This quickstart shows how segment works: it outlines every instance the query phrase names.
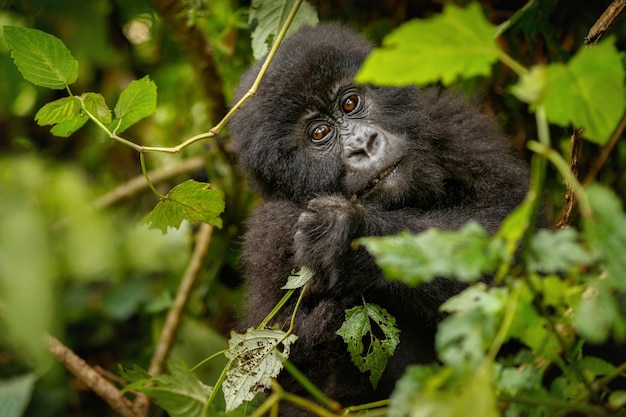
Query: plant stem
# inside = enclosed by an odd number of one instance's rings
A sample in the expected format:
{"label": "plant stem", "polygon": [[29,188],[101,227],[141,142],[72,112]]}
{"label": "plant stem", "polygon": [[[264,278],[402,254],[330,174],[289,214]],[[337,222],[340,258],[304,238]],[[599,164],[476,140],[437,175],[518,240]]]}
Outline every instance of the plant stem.
{"label": "plant stem", "polygon": [[149,187],[152,191],[155,194],[162,200],[167,200],[168,197],[160,193],[155,187],[152,183],[148,175],[148,171],[146,167],[145,161],[145,157],[143,152],[140,152],[140,161],[142,172],[147,183]]}
{"label": "plant stem", "polygon": [[607,416],[610,414],[605,409],[595,405],[578,403],[551,398],[543,397],[541,398],[537,397],[511,396],[502,395],[498,397],[499,401],[507,403],[518,403],[532,405],[542,406],[575,412],[579,412],[585,415],[603,416]]}
{"label": "plant stem", "polygon": [[284,362],[285,370],[289,372],[298,382],[303,388],[307,390],[314,398],[327,407],[332,410],[337,411],[341,409],[341,405],[336,401],[332,399],[327,396],[300,371],[293,363],[288,360]]}
{"label": "plant stem", "polygon": [[277,303],[271,311],[257,327],[257,329],[262,329],[266,327],[271,319],[275,316],[278,312],[286,303],[295,291],[296,290],[292,289],[288,290],[281,300]]}

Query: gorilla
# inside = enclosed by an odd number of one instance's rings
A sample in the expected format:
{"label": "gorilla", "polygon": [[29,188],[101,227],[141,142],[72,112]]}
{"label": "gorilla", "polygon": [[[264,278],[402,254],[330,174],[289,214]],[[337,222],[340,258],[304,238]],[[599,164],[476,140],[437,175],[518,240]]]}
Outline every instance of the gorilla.
{"label": "gorilla", "polygon": [[[255,94],[228,123],[239,163],[263,201],[249,217],[241,255],[247,294],[241,328],[256,327],[284,295],[283,287],[292,270],[305,266],[314,271],[296,315],[294,332],[299,338],[291,348],[290,360],[322,391],[345,406],[387,398],[408,364],[435,361],[434,339],[442,302],[464,289],[462,283],[443,277],[416,287],[386,280],[368,252],[352,242],[359,237],[391,235],[404,231],[418,233],[430,228],[456,230],[472,219],[493,234],[505,216],[523,200],[528,187],[528,169],[491,118],[479,112],[463,98],[437,88],[391,88],[356,84],[353,79],[373,46],[349,28],[336,24],[323,24],[316,27],[304,27],[284,41]],[[345,310],[362,304],[362,299],[380,305],[396,318],[401,340],[376,389],[351,361],[346,345],[337,333],[345,318]],[[287,330],[297,297],[292,297],[270,324]],[[249,90],[263,62],[257,62],[242,78],[234,99],[238,100]],[[277,380],[288,391],[304,396],[306,392],[286,371]],[[283,416],[309,415],[302,410],[284,403],[280,410]]]}

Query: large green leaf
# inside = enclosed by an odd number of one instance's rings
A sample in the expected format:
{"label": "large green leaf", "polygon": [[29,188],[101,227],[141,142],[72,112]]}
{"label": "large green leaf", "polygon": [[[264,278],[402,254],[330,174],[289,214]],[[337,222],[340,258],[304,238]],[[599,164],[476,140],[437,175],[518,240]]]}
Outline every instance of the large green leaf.
{"label": "large green leaf", "polygon": [[404,233],[394,236],[360,238],[359,242],[365,246],[369,252],[375,256],[376,263],[381,267],[386,277],[414,285],[429,281],[437,277],[452,277],[465,281],[471,281],[479,279],[486,273],[494,270],[498,263],[500,251],[487,232],[475,222],[470,222],[459,231],[443,231],[436,229],[430,229],[417,235]]}
{"label": "large green leaf", "polygon": [[223,193],[219,190],[214,189],[208,184],[189,180],[184,183],[180,184],[173,188],[163,200],[159,202],[155,208],[146,216],[143,222],[149,225],[150,228],[158,229],[165,233],[168,227],[178,228],[183,220],[192,222],[201,221],[214,226],[221,227],[222,221],[220,216],[224,209],[224,202]]}
{"label": "large green leaf", "polygon": [[[252,46],[255,59],[260,59],[267,53],[276,36],[284,24],[287,16],[294,4],[296,0],[253,0],[251,6],[249,17],[249,22],[256,25],[252,33]],[[319,20],[315,8],[306,1],[303,1],[298,11],[287,32],[287,36],[293,33],[300,27],[306,24],[313,26],[317,24]]]}
{"label": "large green leaf", "polygon": [[4,417],[22,417],[25,409],[30,402],[33,388],[38,377],[33,373],[29,373],[7,379],[0,380],[0,415]]}
{"label": "large green leaf", "polygon": [[575,127],[584,129],[583,136],[592,141],[599,144],[605,144],[609,139],[623,115],[626,108],[626,90],[624,85],[625,73],[620,54],[615,48],[613,39],[608,39],[594,47],[581,49],[567,64],[552,64],[546,67],[547,88],[540,103],[544,106],[548,120],[552,123],[562,126],[574,125]]}
{"label": "large green leaf", "polygon": [[39,126],[48,125],[54,125],[50,131],[56,136],[67,137],[85,124],[89,120],[86,114],[82,112],[79,99],[75,97],[65,97],[45,104],[36,114],[35,119]]}
{"label": "large green leaf", "polygon": [[5,41],[10,49],[13,60],[25,79],[36,85],[54,89],[63,89],[76,81],[78,74],[78,64],[62,41],[51,35],[36,29],[11,26],[4,26],[3,30]]}
{"label": "large green leaf", "polygon": [[385,38],[382,47],[374,50],[368,58],[356,78],[357,82],[398,86],[410,84],[426,84],[440,81],[445,85],[452,84],[458,77],[468,78],[481,75],[488,75],[500,52],[495,40],[495,28],[486,19],[479,3],[474,3],[464,9],[451,4],[446,5],[442,14],[429,20],[414,20],[404,24]]}

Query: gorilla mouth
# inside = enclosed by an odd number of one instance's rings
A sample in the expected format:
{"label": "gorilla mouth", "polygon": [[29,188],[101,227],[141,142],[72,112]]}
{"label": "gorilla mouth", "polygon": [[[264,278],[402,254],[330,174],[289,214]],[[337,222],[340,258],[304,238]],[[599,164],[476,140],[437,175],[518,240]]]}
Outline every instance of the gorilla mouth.
{"label": "gorilla mouth", "polygon": [[388,176],[394,172],[395,172],[397,168],[401,161],[401,158],[393,164],[382,171],[377,175],[361,190],[357,193],[355,197],[362,197],[370,192],[382,181]]}

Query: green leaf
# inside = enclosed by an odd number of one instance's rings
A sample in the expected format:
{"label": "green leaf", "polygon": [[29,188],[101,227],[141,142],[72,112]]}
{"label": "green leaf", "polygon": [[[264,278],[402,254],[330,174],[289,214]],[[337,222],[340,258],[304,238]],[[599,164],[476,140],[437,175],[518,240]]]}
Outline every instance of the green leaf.
{"label": "green leaf", "polygon": [[[256,26],[251,33],[253,54],[255,59],[260,59],[267,53],[275,38],[285,22],[286,18],[294,4],[296,0],[253,0],[251,6],[249,16],[249,23]],[[317,14],[316,9],[306,1],[303,1],[287,32],[287,36],[295,32],[299,28],[304,25],[315,26],[319,21]]]}
{"label": "green leaf", "polygon": [[579,238],[577,232],[572,229],[560,229],[553,231],[544,230],[539,231],[531,238],[530,245],[530,252],[527,261],[529,270],[535,272],[549,273],[566,272],[570,267],[585,265],[591,263],[594,259],[592,255],[578,242]]}
{"label": "green leaf", "polygon": [[104,97],[100,94],[96,93],[86,93],[80,96],[87,111],[98,120],[104,124],[107,124],[111,122],[111,111],[106,104]]}
{"label": "green leaf", "polygon": [[545,108],[547,117],[550,122],[562,126],[574,125],[575,127],[584,129],[583,136],[588,139],[601,145],[606,143],[617,126],[626,108],[626,90],[624,84],[625,74],[620,55],[614,45],[614,39],[608,39],[601,42],[595,47],[581,49],[571,60],[567,65],[558,63],[547,66],[546,71],[548,83],[543,99],[538,102]]}
{"label": "green leaf", "polygon": [[76,81],[78,74],[78,64],[62,41],[51,35],[36,29],[11,26],[4,26],[3,31],[5,40],[11,52],[12,57],[16,65],[26,80],[36,85],[53,89],[63,89]]}
{"label": "green leaf", "polygon": [[298,271],[293,271],[288,278],[287,284],[280,288],[287,290],[300,288],[306,284],[316,273],[307,267],[303,267]]}
{"label": "green leaf", "polygon": [[[171,417],[177,417],[200,416],[212,390],[212,388],[204,384],[190,371],[181,363],[177,362],[170,366],[169,374],[161,374],[145,379],[138,379],[125,387],[124,391],[129,391],[133,390],[145,393],[149,397],[159,406],[165,410]],[[133,371],[133,377],[136,377],[136,371]]]}
{"label": "green leaf", "polygon": [[604,343],[612,333],[617,340],[622,341],[626,339],[626,318],[624,317],[619,304],[608,288],[605,281],[598,281],[595,285],[591,285],[583,292],[581,301],[574,310],[574,316],[572,319],[572,325],[581,336],[593,343]]}
{"label": "green leaf", "polygon": [[610,189],[597,185],[587,187],[587,192],[594,214],[593,218],[583,218],[583,234],[590,247],[602,258],[607,270],[606,282],[612,287],[626,293],[626,248],[626,215],[623,210],[621,201]]}
{"label": "green leaf", "polygon": [[471,281],[478,280],[486,273],[494,270],[498,263],[500,250],[498,246],[493,244],[490,236],[481,226],[474,222],[470,222],[458,231],[441,231],[437,229],[430,229],[417,235],[403,233],[394,236],[361,238],[359,240],[375,258],[376,262],[382,269],[386,277],[413,285],[430,281],[436,277],[453,277],[463,281]]}
{"label": "green leaf", "polygon": [[147,75],[139,80],[132,81],[125,90],[121,93],[114,110],[116,118],[108,127],[118,135],[140,120],[153,114],[156,110],[157,98],[156,86]]}
{"label": "green leaf", "polygon": [[288,358],[291,344],[297,340],[297,336],[291,335],[279,330],[264,330],[248,329],[245,334],[239,334],[232,331],[229,347],[225,354],[230,361],[227,367],[227,374],[222,386],[225,398],[227,412],[233,410],[246,401],[252,400],[258,393],[270,388],[272,378],[277,377],[283,367],[284,361]]}
{"label": "green leaf", "polygon": [[498,411],[496,395],[493,382],[493,364],[488,362],[470,371],[459,371],[449,367],[417,365],[411,366],[399,381],[391,397],[389,417],[424,416],[451,417],[467,417],[468,415],[486,417],[494,417],[502,415]]}
{"label": "green leaf", "polygon": [[214,226],[221,227],[222,223],[220,216],[224,209],[224,201],[223,194],[220,190],[212,189],[210,184],[197,182],[192,180],[189,180],[174,187],[168,194],[164,200],[160,201],[154,209],[144,218],[143,223],[148,224],[150,229],[158,229],[165,233],[168,227],[178,228],[183,220],[192,222],[201,221]]}
{"label": "green leaf", "polygon": [[[363,303],[365,304],[346,310],[346,318],[342,326],[337,332],[344,340],[347,345],[353,363],[358,367],[361,372],[370,372],[370,381],[375,390],[389,359],[393,355],[398,344],[400,331],[395,325],[395,318],[388,313],[385,309],[375,304]],[[373,329],[372,323],[384,334],[384,340],[378,337],[379,332]],[[363,343],[363,339],[369,340],[367,346]]]}
{"label": "green leaf", "polygon": [[33,389],[37,377],[33,372],[8,379],[0,380],[0,414],[4,417],[22,417],[25,410],[30,402]]}
{"label": "green leaf", "polygon": [[453,313],[440,323],[436,337],[436,345],[439,358],[445,363],[463,369],[467,364],[478,365],[483,361],[487,349],[494,338],[504,310],[508,300],[508,288],[487,288],[485,284],[479,283],[451,298],[441,306],[441,310]]}
{"label": "green leaf", "polygon": [[35,115],[35,121],[41,126],[55,124],[74,119],[80,117],[81,113],[80,100],[75,97],[65,97],[45,104]]}
{"label": "green leaf", "polygon": [[495,40],[495,28],[486,19],[479,3],[473,3],[464,9],[451,4],[445,6],[442,14],[429,20],[414,20],[402,25],[384,39],[382,47],[374,50],[368,58],[356,78],[356,82],[398,86],[412,84],[426,84],[440,81],[446,86],[458,79],[490,74],[491,67],[497,60],[500,52]]}

